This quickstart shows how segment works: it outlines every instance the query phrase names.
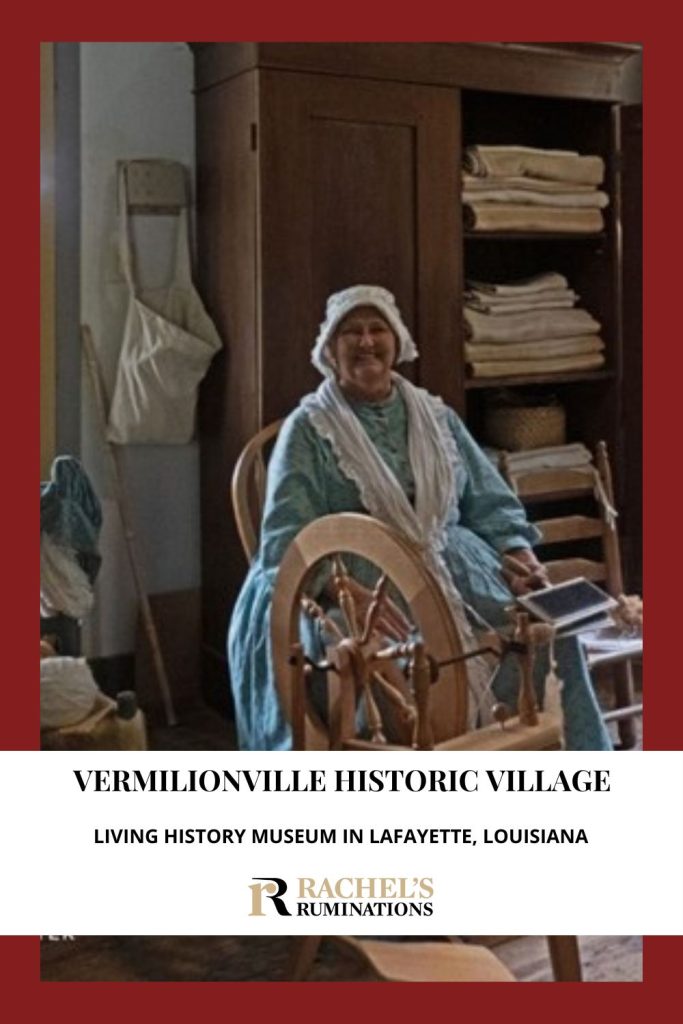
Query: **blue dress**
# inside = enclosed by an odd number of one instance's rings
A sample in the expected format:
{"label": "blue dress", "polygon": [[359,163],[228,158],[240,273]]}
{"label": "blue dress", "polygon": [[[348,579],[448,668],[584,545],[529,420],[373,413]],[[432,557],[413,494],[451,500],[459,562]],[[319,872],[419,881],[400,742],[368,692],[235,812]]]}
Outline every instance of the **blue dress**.
{"label": "blue dress", "polygon": [[[285,420],[269,464],[267,492],[259,551],[251,566],[235,606],[228,633],[228,653],[240,749],[286,750],[291,748],[290,730],[279,705],[270,651],[270,607],[276,573],[288,545],[304,525],[324,515],[341,512],[365,512],[356,485],[341,473],[329,443],[320,437],[300,407]],[[454,470],[457,497],[446,525],[448,545],[444,556],[460,595],[495,628],[508,622],[503,609],[514,600],[500,573],[500,553],[512,548],[529,547],[539,539],[538,530],[526,521],[525,510],[453,411],[448,410],[448,423],[460,454]],[[611,749],[611,742],[602,720],[579,643],[574,636],[555,643],[559,677],[564,681],[563,700],[567,749]],[[408,455],[408,415],[401,394],[396,389],[387,400],[377,403],[352,403],[353,411],[410,498],[414,498],[414,482]],[[497,698],[515,706],[518,685],[517,668],[513,657],[501,665],[493,688]],[[372,586],[369,566],[348,560],[349,571],[362,582]],[[540,655],[536,664],[536,680],[540,698],[547,668],[547,655]],[[308,625],[304,642],[313,657],[319,656],[313,624]],[[316,583],[307,591],[315,596]]]}

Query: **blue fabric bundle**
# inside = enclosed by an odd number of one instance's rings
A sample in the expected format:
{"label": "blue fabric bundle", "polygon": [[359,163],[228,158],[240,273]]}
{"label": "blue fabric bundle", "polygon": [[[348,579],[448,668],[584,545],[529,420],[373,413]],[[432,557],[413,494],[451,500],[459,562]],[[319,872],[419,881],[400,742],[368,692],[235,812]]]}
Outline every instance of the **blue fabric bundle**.
{"label": "blue fabric bundle", "polygon": [[58,456],[52,464],[50,481],[40,483],[40,514],[41,534],[46,533],[56,544],[73,550],[79,563],[92,585],[100,568],[101,558],[98,552],[98,542],[102,519],[102,514],[100,502],[80,462],[72,456]]}

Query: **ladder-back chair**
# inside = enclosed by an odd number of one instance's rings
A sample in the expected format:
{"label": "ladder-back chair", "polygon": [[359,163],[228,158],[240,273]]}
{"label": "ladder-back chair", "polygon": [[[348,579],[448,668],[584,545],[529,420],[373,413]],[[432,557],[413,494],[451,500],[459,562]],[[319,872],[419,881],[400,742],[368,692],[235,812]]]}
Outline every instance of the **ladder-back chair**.
{"label": "ladder-back chair", "polygon": [[[505,452],[500,454],[499,467],[503,476],[528,509],[529,517],[541,531],[541,545],[559,553],[556,557],[543,560],[551,582],[555,584],[577,577],[584,577],[600,585],[613,597],[623,594],[623,577],[611,469],[606,445],[602,440],[596,447],[594,463],[574,468],[515,470]],[[636,704],[631,660],[642,655],[642,649],[625,655],[590,655],[589,668],[610,675],[614,689],[615,709],[604,714],[605,721],[617,721],[621,746],[626,749],[635,746],[636,736],[633,718],[642,712],[642,704]],[[582,509],[589,504],[590,513],[576,512],[577,503]],[[549,506],[553,510],[551,516],[545,511]]]}

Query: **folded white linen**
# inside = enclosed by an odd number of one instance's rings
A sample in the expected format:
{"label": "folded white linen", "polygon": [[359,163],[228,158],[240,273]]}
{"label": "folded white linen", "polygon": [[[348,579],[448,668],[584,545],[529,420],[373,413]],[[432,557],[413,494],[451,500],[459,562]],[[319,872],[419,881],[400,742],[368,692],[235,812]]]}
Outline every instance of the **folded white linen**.
{"label": "folded white linen", "polygon": [[[506,452],[506,459],[509,469],[516,473],[545,469],[570,468],[592,464],[592,453],[583,443],[571,443],[565,445]],[[495,465],[499,464],[502,449],[486,447],[484,450],[489,458]]]}
{"label": "folded white linen", "polygon": [[530,449],[507,453],[508,466],[516,472],[533,469],[571,467],[590,464],[592,460],[592,452],[585,446],[579,442],[560,446],[550,446],[538,449]]}
{"label": "folded white linen", "polygon": [[557,272],[549,271],[530,277],[502,283],[484,282],[468,278],[467,288],[500,297],[517,297],[521,295],[530,295],[551,290],[568,289],[569,285],[568,278]]}
{"label": "folded white linen", "polygon": [[604,161],[598,155],[581,155],[573,151],[546,149],[522,146],[500,146],[474,145],[466,148],[464,159],[465,171],[477,176],[494,175],[507,175],[530,176],[546,179],[597,185],[604,179]]}
{"label": "folded white linen", "polygon": [[609,205],[609,197],[605,192],[597,190],[586,192],[558,192],[552,193],[503,187],[492,189],[479,190],[467,188],[462,192],[462,202],[467,203],[507,203],[523,205],[537,205],[564,208],[592,208],[603,209]]}
{"label": "folded white linen", "polygon": [[566,287],[548,288],[542,291],[532,292],[527,292],[523,289],[519,289],[515,294],[498,294],[476,287],[471,287],[466,289],[464,296],[466,300],[474,299],[499,308],[504,308],[519,302],[525,302],[531,304],[562,299],[570,299],[575,300],[579,298],[578,294],[571,289]]}
{"label": "folded white linen", "polygon": [[465,342],[465,354],[467,360],[478,362],[497,360],[553,358],[560,356],[576,355],[603,351],[604,343],[600,337],[595,335],[588,335],[575,337],[554,339],[544,339],[526,342],[498,344],[476,343]]}
{"label": "folded white linen", "polygon": [[500,175],[502,176],[490,175],[483,177],[477,177],[463,172],[462,179],[463,190],[482,192],[493,190],[509,188],[542,192],[548,194],[563,194],[569,192],[573,194],[590,194],[595,192],[597,186],[574,182],[570,183],[543,179],[530,176]]}
{"label": "folded white linen", "polygon": [[472,377],[479,378],[489,378],[539,375],[596,369],[602,367],[605,361],[602,353],[591,353],[583,355],[578,355],[548,359],[499,361],[471,362],[469,366]]}
{"label": "folded white linen", "polygon": [[572,292],[555,293],[548,292],[533,296],[521,297],[517,300],[491,301],[489,297],[483,298],[476,294],[466,294],[464,303],[467,307],[486,314],[496,316],[504,316],[510,313],[549,309],[564,309],[574,307],[578,297]]}
{"label": "folded white linen", "polygon": [[574,233],[597,233],[603,230],[604,222],[601,210],[592,208],[566,207],[542,205],[480,202],[479,199],[463,204],[465,229],[475,231],[512,231]]}
{"label": "folded white linen", "polygon": [[524,313],[511,313],[505,317],[496,317],[464,307],[465,337],[472,343],[483,342],[502,344],[515,342],[598,334],[601,325],[584,309],[537,310]]}

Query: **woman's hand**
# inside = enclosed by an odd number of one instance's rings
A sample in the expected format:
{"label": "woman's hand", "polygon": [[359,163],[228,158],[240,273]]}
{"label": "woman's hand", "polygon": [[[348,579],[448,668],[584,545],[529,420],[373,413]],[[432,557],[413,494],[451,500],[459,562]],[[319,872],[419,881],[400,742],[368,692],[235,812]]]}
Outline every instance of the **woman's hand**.
{"label": "woman's hand", "polygon": [[545,568],[538,560],[530,548],[517,548],[506,551],[502,557],[502,573],[512,593],[517,597],[548,586],[550,582]]}

